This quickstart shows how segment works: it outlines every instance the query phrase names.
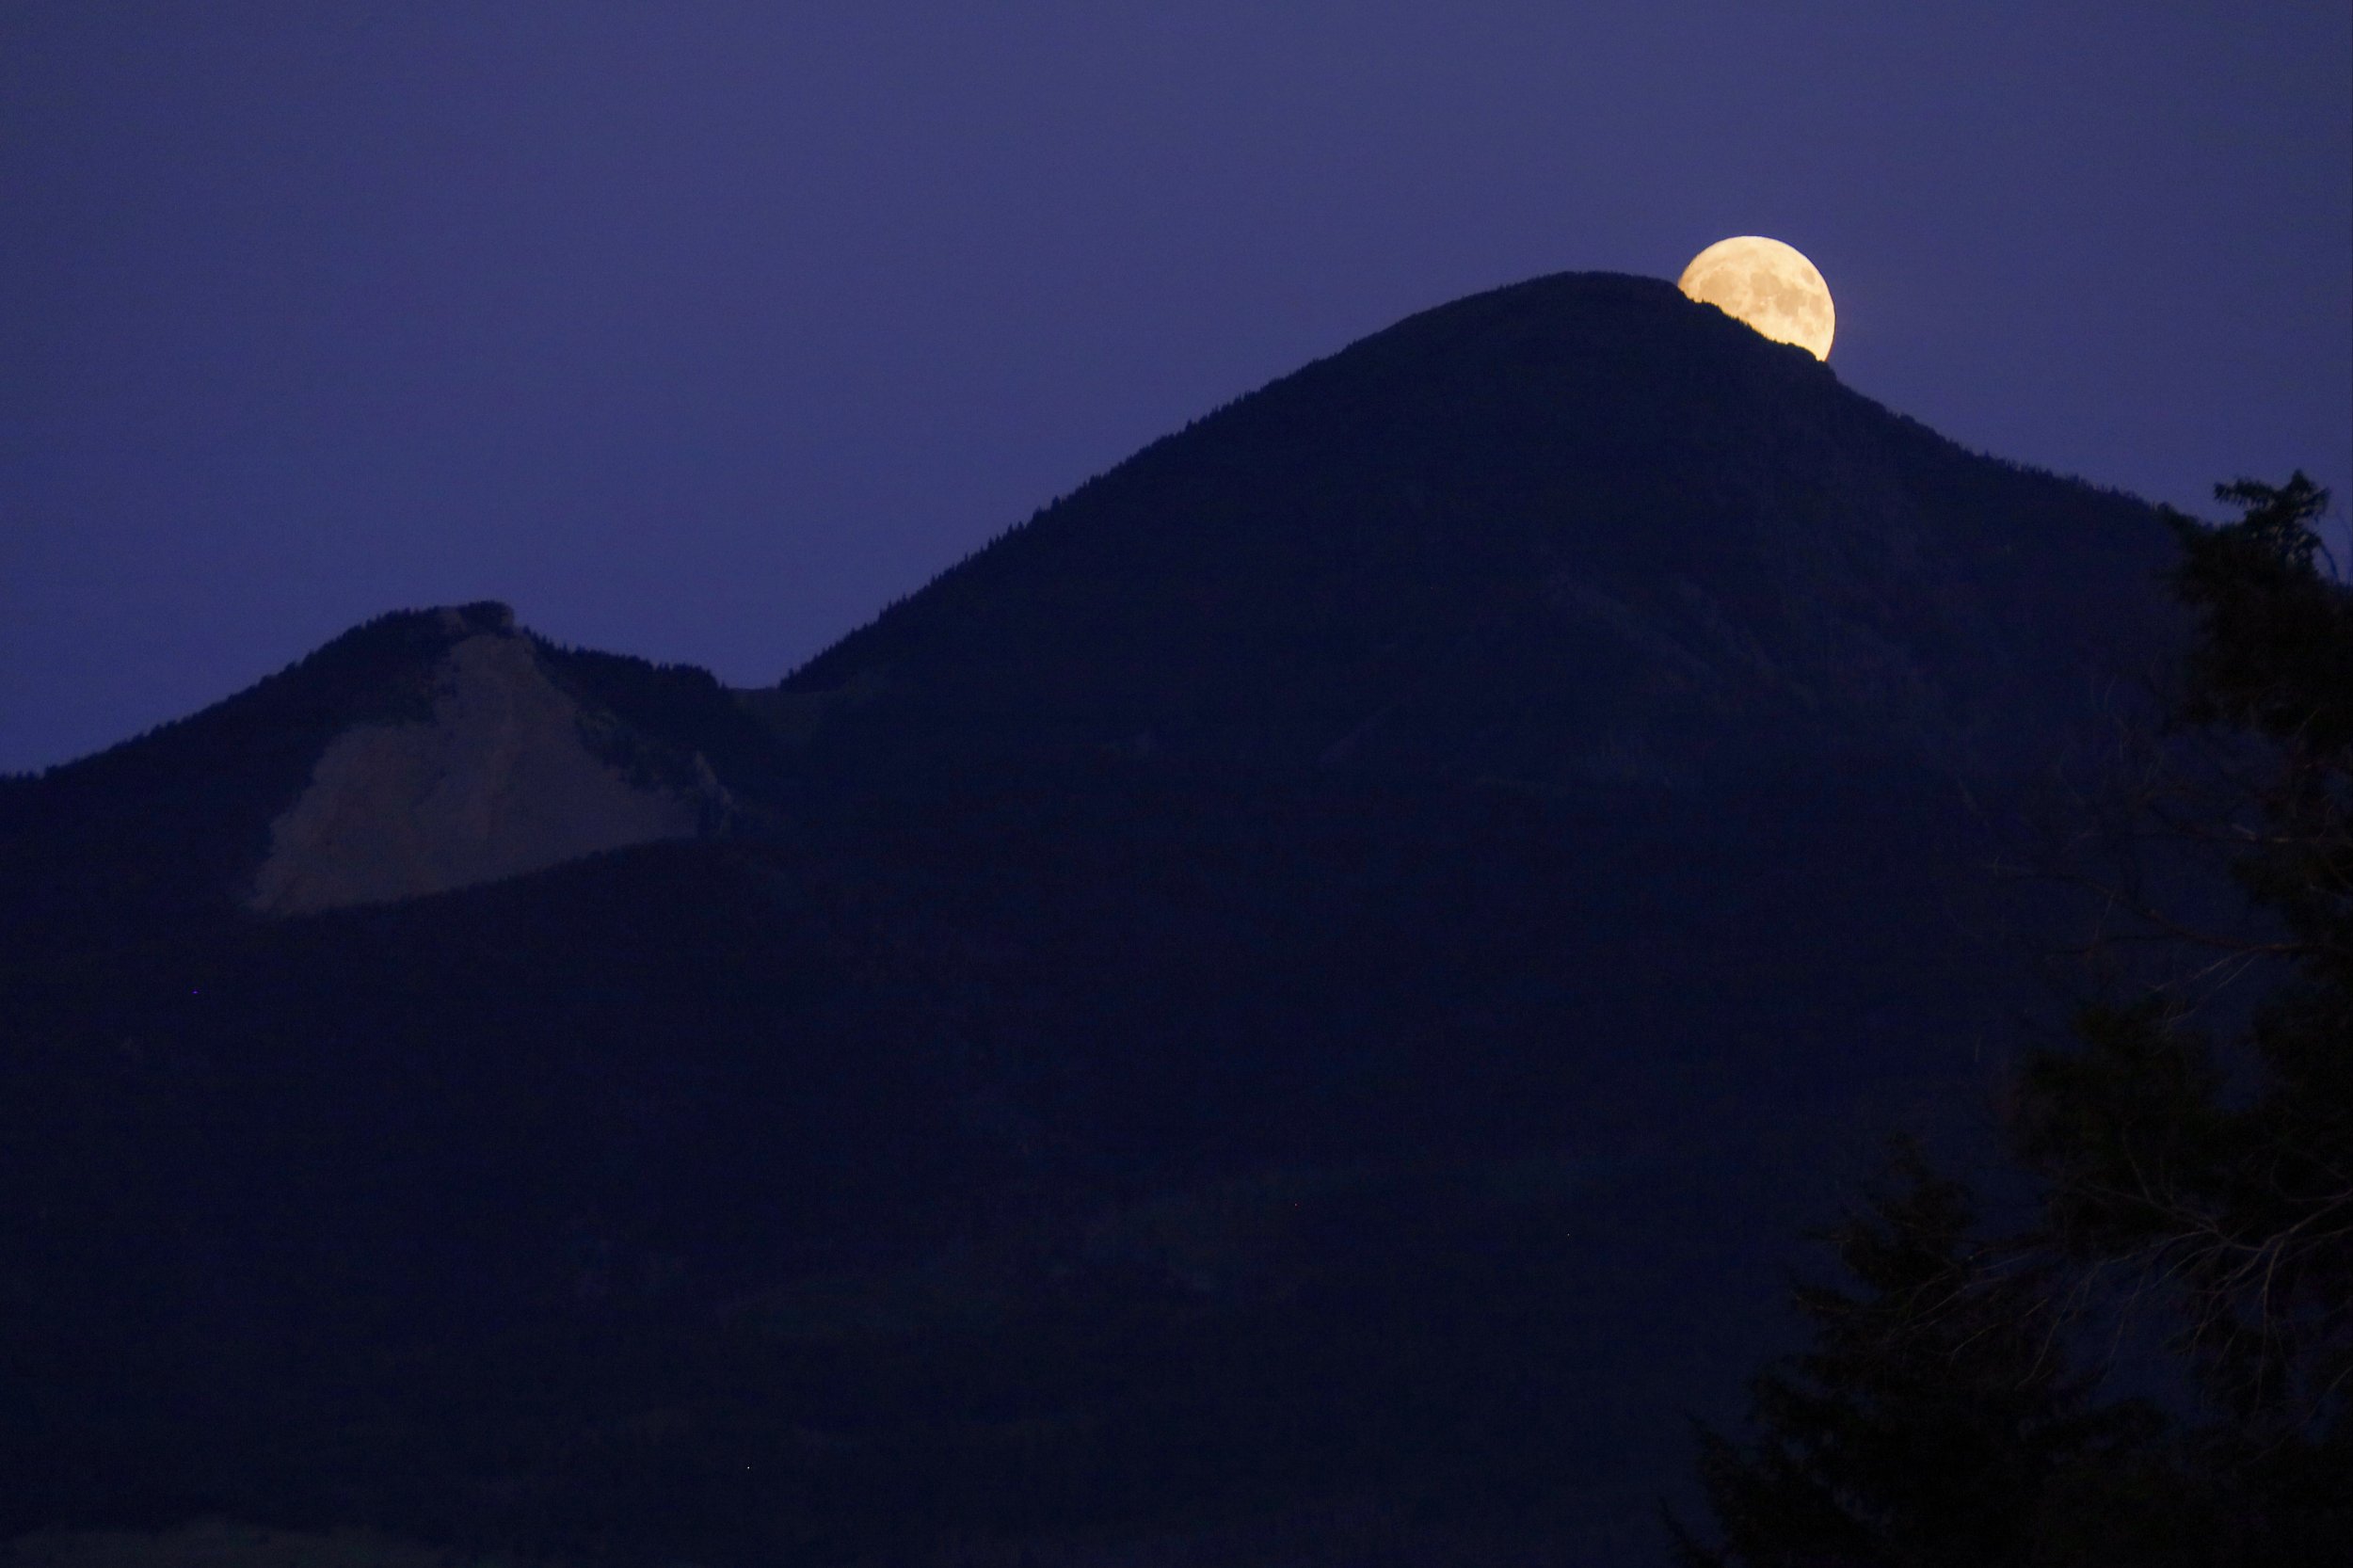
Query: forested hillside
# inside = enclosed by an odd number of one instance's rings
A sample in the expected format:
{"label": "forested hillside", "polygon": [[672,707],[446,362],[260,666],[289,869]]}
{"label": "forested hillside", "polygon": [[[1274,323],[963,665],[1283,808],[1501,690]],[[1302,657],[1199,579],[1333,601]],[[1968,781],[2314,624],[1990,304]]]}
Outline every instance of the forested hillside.
{"label": "forested hillside", "polygon": [[1750,1366],[1789,1338],[1779,1286],[1801,1229],[1896,1125],[1977,1126],[1983,1063],[2044,1000],[2016,949],[2032,927],[1986,865],[2056,768],[2081,767],[2169,638],[2163,528],[2135,501],[1963,452],[1666,284],[1607,276],[1544,279],[1422,314],[1195,423],[1043,512],[770,690],[731,694],[702,674],[533,644],[529,657],[616,777],[699,803],[693,830],[448,892],[277,918],[239,903],[278,822],[350,725],[428,724],[451,638],[520,635],[493,607],[387,617],[205,714],[0,793],[0,1324],[8,1528],[225,1515],[588,1560],[985,1561],[1020,1544],[1082,1563],[1126,1541],[1351,1562],[1378,1550],[1553,1549],[1593,1563],[1657,1560],[1656,1500],[1687,1468],[1686,1412],[1720,1413]]}

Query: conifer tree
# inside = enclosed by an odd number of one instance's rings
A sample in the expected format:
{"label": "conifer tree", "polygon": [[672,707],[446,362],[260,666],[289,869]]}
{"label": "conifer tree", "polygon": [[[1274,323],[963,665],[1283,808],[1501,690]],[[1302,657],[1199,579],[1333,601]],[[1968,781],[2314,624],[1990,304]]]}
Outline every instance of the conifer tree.
{"label": "conifer tree", "polygon": [[2033,1563],[2040,1524],[2072,1470],[2147,1437],[2153,1418],[2137,1407],[2096,1405],[2088,1383],[2062,1365],[2050,1281],[2043,1271],[1975,1240],[1970,1195],[1905,1145],[1864,1211],[1824,1234],[1855,1288],[1804,1288],[1797,1303],[1815,1333],[1811,1348],[1762,1374],[1753,1385],[1753,1445],[1700,1428],[1700,1477],[1722,1540],[1712,1549],[1673,1526],[1687,1568],[1980,1568]]}
{"label": "conifer tree", "polygon": [[[2353,588],[2327,570],[2316,527],[2328,498],[2299,472],[2281,488],[2242,481],[2217,493],[2244,509],[2239,520],[2213,529],[2172,516],[2184,550],[2174,586],[2199,621],[2179,717],[2204,764],[2197,812],[2150,804],[2149,825],[2168,840],[2221,856],[2259,918],[2251,936],[2207,935],[2164,918],[2180,960],[2139,994],[2087,1012],[2071,1048],[2037,1053],[2025,1071],[2018,1147],[2045,1185],[2048,1233],[2073,1262],[2154,1288],[2179,1326],[2175,1342],[2214,1399],[2200,1454],[2251,1561],[2323,1549],[2353,1562],[2353,1439],[2345,1416],[2353,1371]],[[2201,977],[2253,978],[2260,1000],[2249,1009],[2215,1008]]]}
{"label": "conifer tree", "polygon": [[[1999,1250],[1974,1241],[1966,1192],[1904,1156],[1896,1184],[1831,1238],[1859,1290],[1803,1292],[1814,1347],[1756,1381],[1752,1446],[1701,1430],[1701,1478],[1723,1541],[1712,1550],[1675,1531],[1690,1568],[2157,1567],[2213,1568],[2353,1561],[2353,588],[2329,569],[2317,529],[2327,495],[2299,472],[2279,488],[2245,481],[2217,488],[2243,515],[2217,528],[2169,512],[2183,550],[2172,585],[2198,623],[2166,751],[2177,765],[2137,801],[2137,835],[2224,861],[2257,919],[2252,936],[2218,936],[2111,888],[2170,944],[2174,961],[2137,990],[2082,1014],[2071,1046],[2030,1053],[2021,1074],[2012,1147],[2041,1186],[2040,1229]],[[2095,1379],[2061,1366],[2088,1304],[2120,1296],[2162,1302],[2175,1329],[2169,1342],[2207,1401],[2168,1419],[2141,1401],[2101,1402]],[[2254,1005],[2216,1006],[2216,976],[2256,986]]]}

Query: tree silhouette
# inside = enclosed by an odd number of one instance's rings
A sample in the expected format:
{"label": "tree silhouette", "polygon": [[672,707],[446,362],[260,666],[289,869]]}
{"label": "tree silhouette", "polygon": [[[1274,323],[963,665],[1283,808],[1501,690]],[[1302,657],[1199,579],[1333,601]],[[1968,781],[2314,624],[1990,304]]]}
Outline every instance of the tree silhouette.
{"label": "tree silhouette", "polygon": [[[2243,515],[2220,527],[2167,513],[2183,548],[2172,586],[2198,624],[2156,770],[2137,785],[2131,842],[2219,860],[2247,897],[2255,934],[2232,936],[2158,906],[2135,884],[2094,883],[2161,940],[2168,960],[2133,990],[2082,1012],[2070,1046],[2028,1054],[2014,1100],[2013,1151],[2038,1183],[2042,1221],[2033,1233],[1999,1247],[1973,1240],[1968,1194],[1905,1150],[1865,1212],[1828,1234],[1859,1292],[1801,1291],[1815,1346],[1755,1383],[1752,1446],[1702,1428],[1699,1473],[1723,1539],[1712,1549],[1674,1528],[1684,1562],[1698,1565],[2196,1564],[2353,1561],[2353,1438],[2345,1416],[2353,1376],[2353,589],[2330,571],[2315,528],[2328,497],[2300,472],[2278,488],[2247,480],[2217,488]],[[2096,1304],[2155,1299],[2171,1314],[2171,1348],[2209,1402],[2170,1418],[2139,1400],[2102,1400],[2096,1377],[2066,1369],[2066,1350]],[[2253,981],[2258,1000],[2232,1006],[2233,984]]]}
{"label": "tree silhouette", "polygon": [[1858,1290],[1808,1286],[1798,1292],[1798,1307],[1814,1327],[1814,1346],[1758,1377],[1751,1391],[1758,1441],[1746,1447],[1704,1425],[1699,1431],[1701,1480],[1724,1539],[1711,1549],[1673,1524],[1681,1559],[1689,1567],[1989,1567],[2031,1562],[2040,1523],[2072,1470],[2148,1436],[2154,1416],[2136,1404],[2098,1405],[2089,1381],[2064,1367],[2048,1269],[1973,1239],[1974,1207],[1964,1187],[1931,1171],[1915,1148],[1902,1144],[1863,1211],[1822,1234]]}
{"label": "tree silhouette", "polygon": [[[2177,961],[2137,994],[2087,1011],[2072,1048],[2039,1051],[2025,1064],[2017,1129],[2019,1151],[2045,1184],[2046,1228],[2055,1246],[2081,1269],[2105,1269],[2158,1290],[2177,1313],[2178,1344],[2216,1402],[2202,1455],[2246,1529],[2276,1550],[2353,1549],[2353,1442],[2345,1416],[2353,1367],[2353,588],[2328,571],[2315,527],[2328,497],[2299,472],[2280,488],[2242,480],[2217,492],[2244,509],[2239,520],[2213,529],[2171,514],[2184,552],[2174,586],[2200,622],[2178,716],[2184,736],[2198,742],[2197,792],[2152,792],[2147,825],[2162,839],[2221,857],[2258,918],[2254,935],[2237,937],[2165,920]],[[2262,988],[2252,1007],[2230,1008],[2216,981],[2253,977]]]}

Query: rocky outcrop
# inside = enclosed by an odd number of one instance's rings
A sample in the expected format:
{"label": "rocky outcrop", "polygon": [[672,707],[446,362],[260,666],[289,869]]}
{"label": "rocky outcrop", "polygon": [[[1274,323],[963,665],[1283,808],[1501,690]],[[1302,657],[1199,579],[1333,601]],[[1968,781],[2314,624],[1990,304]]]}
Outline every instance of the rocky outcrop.
{"label": "rocky outcrop", "polygon": [[292,915],[433,893],[526,872],[609,849],[695,835],[725,795],[705,769],[699,788],[686,790],[633,779],[590,744],[594,717],[545,670],[533,638],[510,632],[476,632],[455,642],[440,661],[430,717],[420,722],[359,724],[340,733],[317,759],[308,789],[271,824],[270,846],[245,901],[257,913]]}

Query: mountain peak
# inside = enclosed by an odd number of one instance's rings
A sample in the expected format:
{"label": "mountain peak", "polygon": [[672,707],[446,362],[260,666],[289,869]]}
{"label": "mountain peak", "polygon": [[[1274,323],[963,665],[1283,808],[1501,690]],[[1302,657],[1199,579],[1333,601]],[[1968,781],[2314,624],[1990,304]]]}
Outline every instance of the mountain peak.
{"label": "mountain peak", "polygon": [[421,896],[531,872],[607,850],[721,831],[739,815],[739,798],[715,774],[712,760],[756,778],[766,740],[706,672],[557,648],[520,626],[509,605],[487,601],[384,614],[337,637],[284,670],[194,715],[0,792],[0,842],[20,879],[57,909],[125,900],[183,907],[232,905],[276,917]]}
{"label": "mountain peak", "polygon": [[293,914],[442,891],[544,868],[594,853],[659,840],[693,837],[727,795],[706,766],[687,789],[630,776],[610,755],[616,721],[593,710],[550,673],[536,638],[517,631],[506,606],[478,605],[438,611],[438,625],[454,638],[430,670],[433,694],[428,713],[403,721],[355,723],[335,735],[316,759],[308,786],[271,824],[269,850],[254,875],[247,906],[266,914]]}
{"label": "mountain peak", "polygon": [[1513,779],[1555,789],[1611,778],[1653,783],[1860,751],[1969,773],[2039,751],[2052,712],[2077,705],[2047,688],[2089,678],[2120,625],[2141,613],[2163,535],[2140,503],[1967,452],[1846,388],[1828,366],[1649,278],[1571,273],[1517,283],[1417,314],[1196,421],[1048,507],[815,660],[786,685],[807,695],[887,683],[893,694],[833,726],[837,756],[908,765],[920,749],[1031,758],[1154,735],[1164,758]]}

